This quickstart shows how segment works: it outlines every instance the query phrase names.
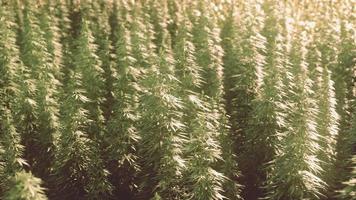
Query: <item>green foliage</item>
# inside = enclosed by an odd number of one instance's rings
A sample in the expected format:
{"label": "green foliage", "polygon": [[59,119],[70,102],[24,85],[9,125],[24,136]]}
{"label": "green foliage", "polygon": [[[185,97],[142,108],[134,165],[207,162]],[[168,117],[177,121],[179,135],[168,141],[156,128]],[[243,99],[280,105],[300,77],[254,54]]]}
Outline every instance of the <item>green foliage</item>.
{"label": "green foliage", "polygon": [[[182,175],[185,164],[182,158],[182,150],[186,137],[184,131],[184,124],[180,123],[182,104],[181,100],[174,95],[178,85],[178,81],[174,76],[174,60],[168,43],[165,49],[162,48],[157,56],[156,61],[147,72],[141,83],[144,91],[140,98],[141,103],[139,108],[142,116],[140,123],[140,130],[142,137],[140,148],[144,161],[145,165],[152,169],[156,177],[150,177],[156,185],[153,189],[161,198],[174,199],[179,199]],[[170,42],[167,36],[165,41]]]}
{"label": "green foliage", "polygon": [[118,189],[126,188],[133,191],[137,190],[136,179],[140,169],[138,162],[137,147],[140,137],[137,129],[139,117],[138,108],[138,94],[141,89],[140,85],[138,82],[141,72],[136,67],[135,69],[136,61],[132,54],[132,49],[130,33],[124,24],[118,24],[123,21],[118,17],[117,19],[119,23],[114,26],[114,37],[118,39],[114,45],[115,60],[115,64],[113,68],[113,75],[112,94],[114,98],[111,117],[108,123],[108,135],[106,136],[108,145],[109,155],[109,160],[113,163],[114,169],[112,171],[115,182],[119,183]]}
{"label": "green foliage", "polygon": [[289,77],[292,84],[288,87],[288,110],[286,120],[287,125],[284,131],[279,136],[279,142],[283,143],[279,147],[278,152],[273,161],[272,171],[272,175],[270,179],[272,187],[270,197],[274,199],[291,199],[316,198],[320,195],[325,183],[320,177],[321,169],[320,162],[316,155],[320,149],[318,142],[321,137],[316,129],[315,117],[314,100],[310,98],[311,91],[312,80],[308,78],[309,73],[308,68],[308,64],[305,59],[307,52],[305,47],[307,39],[306,32],[302,31],[300,36],[295,36],[290,53],[291,61],[290,70],[294,76]]}
{"label": "green foliage", "polygon": [[[356,189],[355,187],[356,185],[355,183],[356,179],[356,166],[355,153],[353,150],[353,154],[352,157],[347,161],[343,161],[348,164],[347,165],[348,169],[348,177],[343,183],[343,187],[339,192],[338,190],[339,194],[338,196],[343,199],[355,199],[356,195],[355,193]],[[351,128],[349,130],[350,137],[350,141],[349,142],[353,145],[355,145],[356,141],[355,130],[356,132],[356,116],[353,112],[351,124]],[[356,107],[356,85],[354,85],[353,97],[354,97],[351,102],[352,109],[354,110]]]}
{"label": "green foliage", "polygon": [[[24,141],[26,144],[25,153],[25,157],[28,161],[31,168],[35,174],[41,177],[48,177],[50,164],[53,154],[53,145],[54,139],[58,134],[58,129],[59,125],[57,113],[58,113],[58,105],[56,101],[57,86],[59,83],[55,76],[58,70],[50,60],[50,56],[44,38],[46,33],[39,27],[48,21],[44,20],[39,20],[37,10],[29,4],[25,4],[23,19],[25,25],[22,31],[21,57],[27,69],[26,77],[21,77],[28,80],[23,96],[25,99],[19,101],[24,101],[22,107],[29,107],[28,112],[21,113],[21,123],[19,128],[24,136]],[[43,157],[35,157],[39,154],[46,155]],[[30,118],[28,122],[25,118]],[[23,126],[28,127],[23,129]]]}
{"label": "green foliage", "polygon": [[346,181],[342,183],[346,186],[340,191],[340,193],[339,197],[343,199],[349,199],[354,200],[356,195],[355,192],[356,188],[355,187],[356,183],[355,185],[356,180],[355,175],[356,174],[355,167],[355,155],[351,160],[352,167],[351,170],[351,177]]}
{"label": "green foliage", "polygon": [[[58,198],[83,198],[82,194],[85,194],[86,198],[96,198],[106,194],[110,190],[110,186],[107,182],[106,178],[107,174],[106,170],[102,169],[103,164],[100,158],[100,153],[97,145],[91,141],[85,131],[88,127],[90,123],[88,116],[88,111],[83,108],[85,103],[89,100],[86,96],[84,96],[82,87],[80,84],[81,74],[77,72],[73,72],[72,80],[68,85],[67,91],[69,92],[64,103],[62,121],[63,127],[61,131],[63,133],[59,139],[59,146],[56,153],[56,162],[54,166],[54,171],[56,178],[56,184],[59,188]],[[72,188],[77,188],[74,192]]]}
{"label": "green foliage", "polygon": [[[215,123],[217,122],[212,109],[208,107],[210,105],[203,101],[209,98],[198,93],[202,84],[202,68],[196,63],[195,52],[195,48],[192,42],[192,24],[187,20],[183,19],[177,23],[178,32],[176,38],[176,42],[174,46],[174,50],[176,61],[176,74],[180,82],[181,89],[179,92],[182,97],[183,102],[185,106],[183,109],[183,117],[185,126],[185,130],[188,134],[187,146],[184,153],[187,157],[187,174],[185,174],[189,186],[186,190],[190,193],[190,187],[193,188],[191,198],[198,199],[218,199],[222,198],[222,190],[225,179],[222,174],[218,171],[215,165],[221,157],[221,151],[217,135],[218,128]],[[209,143],[204,142],[208,139]],[[231,190],[234,185],[231,186]]]}
{"label": "green foliage", "polygon": [[97,47],[94,43],[94,38],[89,28],[89,24],[84,17],[81,24],[81,30],[77,40],[76,48],[74,52],[75,57],[74,62],[75,67],[79,70],[82,75],[82,86],[85,92],[86,96],[89,100],[84,104],[84,108],[88,110],[88,117],[90,121],[87,132],[90,138],[96,139],[98,137],[102,137],[103,125],[104,122],[103,113],[100,106],[103,100],[103,87],[104,83],[103,76],[104,71],[101,67],[101,61],[95,53]]}
{"label": "green foliage", "polygon": [[[250,117],[253,110],[253,106],[252,102],[256,94],[256,70],[261,68],[255,67],[257,59],[252,59],[258,57],[253,53],[257,53],[254,49],[254,44],[253,40],[254,34],[253,25],[248,17],[243,20],[238,20],[238,14],[239,10],[238,6],[232,6],[228,4],[224,17],[227,18],[223,21],[221,35],[224,52],[223,61],[225,97],[226,111],[229,116],[230,131],[229,140],[230,144],[233,148],[233,152],[237,155],[238,164],[244,176],[235,176],[234,180],[243,178],[239,183],[244,185],[243,196],[247,199],[257,195],[255,180],[257,176],[255,169],[256,165],[251,163],[260,160],[255,158],[258,149],[250,150],[254,152],[246,153],[248,146],[245,142],[247,138],[247,133],[249,130]],[[246,12],[245,10],[240,12]],[[232,196],[238,196],[236,194]]]}
{"label": "green foliage", "polygon": [[[59,139],[59,146],[56,152],[56,161],[54,166],[54,170],[58,192],[54,198],[96,199],[100,197],[104,197],[110,195],[111,187],[107,179],[108,171],[102,167],[104,164],[101,158],[100,143],[95,142],[101,136],[99,127],[102,127],[103,119],[100,108],[100,97],[98,92],[101,83],[100,74],[102,70],[96,63],[95,56],[92,50],[93,46],[91,36],[86,19],[82,19],[81,28],[76,50],[77,56],[75,68],[71,73],[65,89],[66,92],[64,101],[61,107],[63,111],[62,122],[62,133]],[[76,191],[71,189],[76,187]]]}
{"label": "green foliage", "polygon": [[263,199],[292,200],[355,199],[355,72],[356,53],[354,0],[330,1],[218,0],[144,0],[140,1],[130,0],[0,0],[0,199],[55,199],[111,199],[126,200],[137,199],[252,200]]}
{"label": "green foliage", "polygon": [[21,171],[16,173],[13,179],[11,184],[11,188],[3,197],[4,200],[47,200],[47,198],[45,194],[45,189],[41,186],[42,182],[41,179],[34,177],[31,173],[23,172],[25,171]]}
{"label": "green foliage", "polygon": [[[282,100],[285,86],[282,80],[285,72],[285,67],[283,57],[283,37],[278,33],[281,29],[276,12],[277,12],[278,6],[270,1],[265,1],[261,6],[260,14],[261,18],[258,24],[254,25],[256,30],[251,37],[253,41],[252,51],[255,56],[254,62],[256,66],[257,89],[255,99],[251,101],[252,109],[250,115],[250,119],[248,123],[249,127],[246,132],[246,145],[245,149],[249,168],[247,171],[254,177],[251,182],[254,184],[260,184],[259,188],[264,184],[268,176],[274,176],[273,171],[270,175],[266,169],[271,166],[266,166],[274,157],[280,147],[277,140],[278,135],[283,129],[285,125],[284,118],[284,108],[286,103]],[[265,191],[258,189],[255,194],[264,196]]]}
{"label": "green foliage", "polygon": [[[100,105],[103,112],[103,115],[105,119],[105,122],[108,121],[111,116],[112,105],[114,100],[112,93],[114,81],[113,73],[114,71],[112,61],[113,61],[112,57],[112,47],[111,42],[109,37],[110,35],[110,27],[108,18],[109,16],[108,9],[104,6],[108,6],[103,3],[93,2],[92,7],[88,10],[90,18],[91,23],[90,24],[93,35],[94,42],[97,46],[95,53],[101,61],[100,66],[103,70],[103,77],[104,83],[102,87],[103,93],[103,100]],[[94,15],[97,13],[103,13],[100,15]]]}
{"label": "green foliage", "polygon": [[5,9],[1,8],[0,11],[0,36],[2,39],[0,42],[0,75],[0,139],[0,146],[1,151],[0,155],[1,165],[0,174],[2,181],[0,181],[0,191],[7,188],[6,183],[17,171],[21,170],[21,167],[26,164],[26,161],[22,159],[23,149],[23,145],[21,145],[21,137],[16,129],[14,121],[14,116],[16,105],[16,101],[20,92],[19,79],[21,76],[21,71],[22,66],[19,62],[19,51],[16,45],[16,35],[15,31],[16,26],[14,20],[15,16]]}
{"label": "green foliage", "polygon": [[[221,97],[223,92],[222,87],[222,63],[221,58],[223,54],[223,51],[220,45],[220,40],[219,35],[220,31],[216,25],[216,24],[209,20],[214,20],[214,18],[208,15],[211,14],[211,10],[208,10],[209,2],[202,0],[196,3],[196,5],[192,5],[193,9],[188,12],[192,12],[191,20],[193,25],[192,29],[193,41],[194,46],[195,44],[196,50],[195,55],[197,64],[202,67],[202,75],[203,81],[201,89],[202,93],[210,97],[215,100],[219,101],[219,97]],[[203,15],[206,9],[207,15]]]}
{"label": "green foliage", "polygon": [[[353,92],[354,88],[355,66],[356,61],[355,56],[355,45],[353,32],[352,30],[354,26],[346,20],[346,16],[342,16],[340,23],[340,27],[338,48],[337,65],[333,65],[331,76],[335,83],[335,96],[337,100],[336,110],[340,116],[340,126],[339,136],[337,139],[337,154],[336,167],[338,170],[337,183],[335,187],[340,190],[343,186],[339,183],[342,181],[346,181],[349,177],[349,162],[350,154],[352,154],[352,144],[354,132],[349,132],[352,120],[352,115],[355,111],[355,109],[352,105],[352,99],[354,99]],[[348,9],[348,4],[344,3],[343,8]]]}
{"label": "green foliage", "polygon": [[168,20],[168,12],[167,8],[166,3],[165,1],[152,0],[148,0],[147,3],[150,6],[145,6],[144,8],[150,18],[150,23],[152,24],[154,33],[154,37],[153,42],[156,47],[158,53],[163,46],[164,49],[164,38],[167,30]]}

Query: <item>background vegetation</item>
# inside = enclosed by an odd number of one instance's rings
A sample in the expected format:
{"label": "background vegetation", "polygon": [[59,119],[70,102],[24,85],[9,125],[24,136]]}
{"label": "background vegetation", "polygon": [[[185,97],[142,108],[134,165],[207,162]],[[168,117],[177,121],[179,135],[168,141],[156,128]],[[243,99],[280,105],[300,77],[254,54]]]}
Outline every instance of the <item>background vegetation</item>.
{"label": "background vegetation", "polygon": [[352,0],[214,0],[106,0],[0,0],[0,197],[5,200],[81,200],[88,199],[103,200],[158,199],[177,200],[265,199],[278,200],[356,200],[356,2]]}

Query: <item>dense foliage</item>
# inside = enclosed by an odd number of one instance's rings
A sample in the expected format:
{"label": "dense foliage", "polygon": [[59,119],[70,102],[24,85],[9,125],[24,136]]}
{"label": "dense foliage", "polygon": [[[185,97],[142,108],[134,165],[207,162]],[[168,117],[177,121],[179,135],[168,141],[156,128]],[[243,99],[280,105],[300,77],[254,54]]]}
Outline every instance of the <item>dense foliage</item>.
{"label": "dense foliage", "polygon": [[104,0],[0,0],[0,200],[34,200],[51,199],[82,200],[86,199],[101,200],[159,199],[176,200],[243,200],[269,199],[274,200],[356,200],[356,2],[352,0],[284,0]]}

